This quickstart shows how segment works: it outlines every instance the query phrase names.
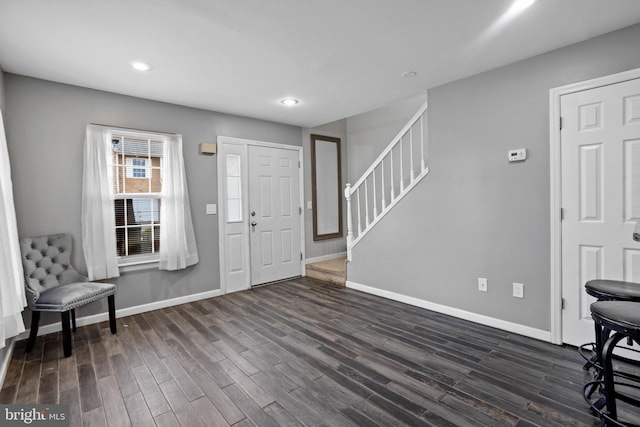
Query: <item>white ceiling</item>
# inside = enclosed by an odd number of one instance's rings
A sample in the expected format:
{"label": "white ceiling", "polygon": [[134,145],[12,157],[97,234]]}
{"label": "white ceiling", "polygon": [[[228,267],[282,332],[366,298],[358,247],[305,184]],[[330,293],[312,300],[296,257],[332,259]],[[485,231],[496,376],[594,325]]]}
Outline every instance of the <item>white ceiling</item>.
{"label": "white ceiling", "polygon": [[[0,0],[0,66],[7,72],[172,103],[303,126],[311,127],[364,112],[424,92],[426,89],[640,22],[640,0],[538,0],[532,7],[511,20],[501,19],[513,0],[115,0]],[[145,60],[154,66],[148,73],[134,72],[128,65],[131,60]],[[278,102],[288,95],[301,100],[297,107],[285,107]],[[404,71],[416,71],[419,75],[410,79],[399,77]]]}

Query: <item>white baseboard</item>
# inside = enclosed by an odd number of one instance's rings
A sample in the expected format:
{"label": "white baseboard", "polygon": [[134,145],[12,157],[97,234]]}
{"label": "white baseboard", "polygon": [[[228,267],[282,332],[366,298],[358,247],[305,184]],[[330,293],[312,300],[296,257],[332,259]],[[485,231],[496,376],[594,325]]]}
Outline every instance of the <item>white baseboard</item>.
{"label": "white baseboard", "polygon": [[[209,298],[216,297],[222,295],[222,291],[218,289],[214,290],[155,302],[116,310],[116,318],[124,317],[164,308],[178,305]],[[75,320],[78,327],[102,322],[108,320],[108,312],[82,317]],[[62,330],[61,322],[40,326],[38,330],[38,336],[57,332]],[[28,338],[30,330],[27,330],[18,336],[18,340]]]}
{"label": "white baseboard", "polygon": [[5,347],[1,350],[3,355],[2,360],[0,360],[0,390],[3,386],[12,356],[15,344],[15,338],[9,338],[5,343]]}
{"label": "white baseboard", "polygon": [[551,342],[551,332],[515,323],[502,320],[452,307],[434,303],[420,299],[364,285],[349,281],[346,281],[346,287],[352,289],[375,295],[396,301],[404,303],[447,315],[503,330],[547,342]]}
{"label": "white baseboard", "polygon": [[317,257],[309,258],[305,259],[305,264],[315,263],[318,262],[325,261],[337,258],[345,257],[347,256],[347,252],[345,250],[344,252],[336,253]]}

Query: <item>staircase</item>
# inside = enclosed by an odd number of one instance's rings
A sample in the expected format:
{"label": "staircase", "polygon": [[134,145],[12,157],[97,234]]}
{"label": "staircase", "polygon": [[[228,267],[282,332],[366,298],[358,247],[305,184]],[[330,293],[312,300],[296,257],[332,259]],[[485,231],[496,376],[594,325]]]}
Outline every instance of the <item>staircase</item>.
{"label": "staircase", "polygon": [[428,174],[429,170],[426,164],[428,150],[426,132],[426,123],[427,103],[425,103],[397,135],[354,185],[347,184],[344,193],[347,203],[347,259],[352,260],[352,250],[373,227],[406,195]]}
{"label": "staircase", "polygon": [[346,280],[346,265],[347,261],[346,257],[341,257],[309,264],[306,265],[306,276],[321,281],[340,286],[345,286]]}

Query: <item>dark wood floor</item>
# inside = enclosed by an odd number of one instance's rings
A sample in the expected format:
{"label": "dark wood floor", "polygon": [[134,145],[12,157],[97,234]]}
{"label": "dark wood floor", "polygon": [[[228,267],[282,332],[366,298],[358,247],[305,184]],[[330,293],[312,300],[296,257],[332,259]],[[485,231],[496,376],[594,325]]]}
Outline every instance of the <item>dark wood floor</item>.
{"label": "dark wood floor", "polygon": [[597,419],[589,415],[580,393],[586,376],[575,348],[556,346],[347,289],[332,287],[307,279],[297,279],[247,291],[118,319],[118,335],[111,335],[106,323],[79,328],[74,337],[73,357],[63,358],[59,333],[38,338],[32,353],[24,354],[25,341],[18,342],[0,397],[0,403],[62,403],[70,405],[72,425],[238,426],[317,425],[340,426],[389,426],[393,425],[474,426],[484,425],[537,426],[600,425]]}

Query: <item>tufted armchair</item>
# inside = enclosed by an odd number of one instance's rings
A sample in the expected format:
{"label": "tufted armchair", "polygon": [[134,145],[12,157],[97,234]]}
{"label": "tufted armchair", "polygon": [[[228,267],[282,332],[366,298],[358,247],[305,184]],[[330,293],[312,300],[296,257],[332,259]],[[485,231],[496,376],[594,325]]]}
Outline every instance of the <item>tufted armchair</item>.
{"label": "tufted armchair", "polygon": [[20,243],[25,279],[26,293],[28,305],[32,312],[32,320],[30,333],[25,352],[31,352],[37,335],[41,311],[61,312],[64,356],[68,358],[71,354],[71,329],[76,330],[75,308],[108,297],[109,324],[112,333],[116,334],[115,307],[114,297],[117,286],[111,284],[92,282],[77,272],[70,264],[71,246],[71,237],[68,233],[20,239]]}

